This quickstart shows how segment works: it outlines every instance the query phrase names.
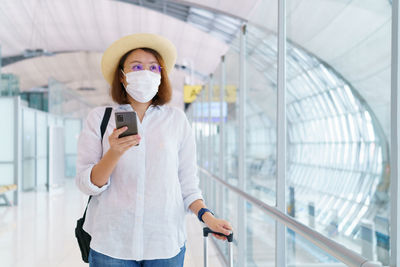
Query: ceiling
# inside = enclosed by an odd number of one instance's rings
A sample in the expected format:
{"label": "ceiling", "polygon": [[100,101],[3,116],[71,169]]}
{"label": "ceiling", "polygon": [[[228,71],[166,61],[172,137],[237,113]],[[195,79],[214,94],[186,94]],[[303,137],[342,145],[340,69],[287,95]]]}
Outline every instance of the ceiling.
{"label": "ceiling", "polygon": [[[286,0],[287,21],[286,30],[288,39],[292,44],[306,52],[317,57],[320,61],[329,66],[355,89],[370,107],[380,123],[387,137],[390,136],[390,114],[391,28],[391,2],[386,0]],[[248,18],[250,24],[264,30],[266,36],[268,33],[277,34],[277,12],[278,8],[276,0],[259,1]],[[265,94],[270,95],[271,91]]]}
{"label": "ceiling", "polygon": [[[242,1],[212,0],[195,1],[127,0],[122,1],[106,0],[71,0],[67,1],[33,0],[3,0],[0,9],[0,36],[3,57],[9,57],[23,54],[25,50],[39,48],[53,52],[60,52],[62,60],[50,63],[52,57],[43,57],[39,59],[29,59],[4,67],[2,71],[17,73],[20,77],[23,90],[45,84],[49,71],[58,73],[56,77],[62,81],[70,81],[71,86],[79,86],[87,82],[89,86],[95,86],[102,93],[107,91],[107,85],[102,80],[98,64],[100,54],[115,40],[122,36],[137,32],[149,32],[161,34],[172,40],[178,48],[178,64],[189,65],[195,69],[199,78],[203,77],[214,71],[222,55],[228,51],[235,29],[230,29],[225,32],[217,29],[229,20],[226,16],[231,15],[233,20],[230,25],[239,25],[238,21],[246,21],[276,35],[277,23],[277,0],[254,0]],[[390,57],[391,3],[385,0],[287,0],[287,37],[292,43],[317,57],[331,67],[356,89],[372,109],[387,134],[390,124]],[[177,69],[173,75],[182,72],[177,78],[171,76],[175,89],[181,92],[186,72]],[[86,55],[78,60],[79,54]],[[42,75],[36,70],[43,70]]]}
{"label": "ceiling", "polygon": [[[108,85],[103,81],[100,70],[101,53],[114,41],[126,35],[138,32],[147,32],[160,34],[171,40],[177,47],[178,54],[177,65],[184,66],[188,69],[194,69],[198,75],[192,79],[194,84],[200,82],[199,78],[204,77],[213,72],[222,56],[228,50],[229,34],[222,35],[214,29],[207,31],[199,29],[200,21],[196,25],[195,20],[214,13],[206,12],[196,15],[201,9],[195,9],[187,12],[187,19],[190,23],[172,16],[152,10],[134,3],[106,0],[71,0],[67,1],[33,0],[20,1],[6,0],[0,6],[0,26],[1,54],[5,59],[18,57],[18,62],[4,66],[1,72],[19,75],[22,92],[36,87],[46,85],[49,77],[53,77],[58,80],[67,84],[74,90],[83,85],[96,88],[96,93],[90,92],[94,96],[83,95],[92,103],[96,105],[110,102],[107,92]],[[170,78],[176,91],[175,95],[181,97],[185,77],[190,74],[177,68]],[[54,56],[38,56],[21,60],[21,56],[28,50],[40,49]],[[227,16],[220,14],[213,17],[221,24],[227,20]],[[184,105],[181,98],[179,106]]]}

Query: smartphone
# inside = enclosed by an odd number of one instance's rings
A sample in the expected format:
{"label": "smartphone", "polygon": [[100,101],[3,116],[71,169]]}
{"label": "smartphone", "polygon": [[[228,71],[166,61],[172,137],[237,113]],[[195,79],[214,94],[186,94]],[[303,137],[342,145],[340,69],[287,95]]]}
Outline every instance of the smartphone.
{"label": "smartphone", "polygon": [[115,112],[115,116],[116,128],[118,129],[122,127],[127,126],[128,128],[126,131],[119,135],[119,138],[127,136],[134,135],[138,134],[137,121],[137,119],[136,112],[132,111],[122,111],[118,112]]}

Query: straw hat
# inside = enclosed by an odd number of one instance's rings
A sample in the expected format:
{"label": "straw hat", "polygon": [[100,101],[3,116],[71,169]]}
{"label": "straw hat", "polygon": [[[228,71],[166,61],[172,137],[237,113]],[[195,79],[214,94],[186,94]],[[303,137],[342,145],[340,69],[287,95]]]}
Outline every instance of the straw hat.
{"label": "straw hat", "polygon": [[174,67],[176,61],[177,55],[176,48],[172,42],[165,38],[159,35],[146,33],[138,33],[123,37],[110,45],[106,50],[103,55],[101,63],[102,73],[107,82],[111,85],[115,74],[115,71],[122,56],[129,51],[133,49],[140,48],[150,48],[156,51],[160,54],[164,61],[166,66],[166,70],[168,75]]}

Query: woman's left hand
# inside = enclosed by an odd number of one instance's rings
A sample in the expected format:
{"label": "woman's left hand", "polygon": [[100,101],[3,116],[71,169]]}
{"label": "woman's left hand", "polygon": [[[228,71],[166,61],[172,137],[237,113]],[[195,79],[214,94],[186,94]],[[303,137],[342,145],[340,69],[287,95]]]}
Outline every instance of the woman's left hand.
{"label": "woman's left hand", "polygon": [[[233,229],[231,225],[228,221],[221,219],[216,218],[211,214],[206,212],[203,216],[203,220],[205,223],[212,231],[221,233],[227,235],[231,233]],[[213,234],[215,238],[222,240],[226,240],[228,239],[224,236]]]}

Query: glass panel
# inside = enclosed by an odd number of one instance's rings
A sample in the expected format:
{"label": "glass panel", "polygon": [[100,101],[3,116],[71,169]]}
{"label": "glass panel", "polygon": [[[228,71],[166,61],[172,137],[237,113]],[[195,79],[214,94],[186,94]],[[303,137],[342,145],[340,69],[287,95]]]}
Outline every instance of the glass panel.
{"label": "glass panel", "polygon": [[35,166],[36,154],[36,144],[35,121],[35,111],[31,110],[27,108],[22,108],[22,120],[23,126],[22,137],[23,141],[22,148],[22,186],[23,190],[30,190],[35,188],[36,180],[36,170]]}
{"label": "glass panel", "polygon": [[36,116],[37,130],[37,155],[39,158],[43,158],[47,157],[47,134],[48,136],[47,121],[46,114],[41,112],[37,112]]}
{"label": "glass panel", "polygon": [[0,185],[14,184],[14,164],[12,164],[0,163],[0,174],[1,172],[0,181]]}
{"label": "glass panel", "polygon": [[[224,188],[223,193],[222,192],[224,206],[223,207],[223,212],[224,218],[229,218],[229,221],[234,229],[238,229],[238,219],[237,204],[239,199],[236,193],[233,192],[228,190],[229,189]],[[228,246],[229,245],[224,242],[216,242],[217,245],[225,258],[228,259]],[[237,236],[234,236],[233,249],[233,258],[234,262],[237,262],[237,257],[238,253],[237,248]],[[233,265],[236,266],[236,264]]]}
{"label": "glass panel", "polygon": [[[14,177],[14,164],[8,164],[0,163],[0,174],[1,172],[0,181],[0,186],[2,185],[6,185],[15,184]],[[14,201],[13,194],[13,192],[5,192],[6,196],[10,202]],[[3,202],[2,198],[1,200],[0,198],[0,204],[4,203]]]}
{"label": "glass panel", "polygon": [[77,143],[81,129],[81,120],[79,119],[65,119],[65,127],[64,125],[65,133],[65,152],[68,154],[76,154],[77,152]]}
{"label": "glass panel", "polygon": [[1,120],[3,129],[8,129],[1,131],[0,138],[0,161],[14,161],[14,135],[15,137],[14,128],[14,122],[15,118],[14,113],[14,98],[0,98],[0,114],[3,114]]}
{"label": "glass panel", "polygon": [[65,173],[66,177],[74,177],[76,172],[75,165],[76,163],[77,145],[78,140],[80,131],[81,131],[81,120],[79,119],[69,119],[69,118],[64,120],[65,126],[64,128],[65,132],[64,137],[65,135],[65,142],[66,164]]}
{"label": "glass panel", "polygon": [[66,155],[65,160],[66,163],[65,168],[65,176],[68,177],[75,177],[76,173],[76,160],[77,156],[75,155]]}
{"label": "glass panel", "polygon": [[22,189],[26,191],[27,190],[31,190],[35,188],[35,160],[33,159],[26,159],[22,161],[22,171],[23,175],[22,182]]}
{"label": "glass panel", "polygon": [[24,108],[22,109],[23,113],[23,131],[22,135],[23,141],[23,158],[30,157],[34,157],[36,156],[35,149],[35,143],[36,139],[35,130],[35,111],[28,109]]}
{"label": "glass panel", "polygon": [[256,206],[254,206],[250,203],[246,202],[246,222],[247,226],[246,247],[247,253],[246,262],[246,266],[250,267],[265,266],[269,266],[271,267],[276,266],[275,261],[275,253],[276,255],[275,246],[275,226],[275,221],[269,217],[264,213]]}
{"label": "glass panel", "polygon": [[47,168],[48,164],[47,157],[45,158],[38,158],[37,163],[37,185],[38,187],[42,186],[42,187],[47,185]]}
{"label": "glass panel", "polygon": [[[220,116],[221,107],[220,98],[221,78],[221,64],[219,64],[216,70],[213,75],[213,86],[211,96],[212,94],[211,105],[211,119],[210,123],[211,131],[211,153],[212,165],[211,172],[220,177],[219,159],[220,141],[220,134],[219,129],[221,121]],[[224,110],[224,103],[221,108]]]}
{"label": "glass panel", "polygon": [[[225,159],[224,163],[225,173],[227,181],[236,185],[238,181],[238,158],[239,150],[238,146],[239,142],[238,113],[238,102],[239,74],[239,53],[231,48],[225,56],[226,74],[227,98],[229,93],[231,97],[227,101],[227,119],[225,124],[224,139],[224,155]],[[239,37],[234,42],[238,43]]]}
{"label": "glass panel", "polygon": [[[390,136],[390,86],[391,6],[388,1],[365,1],[351,2],[320,0],[316,1],[305,1],[287,0],[287,90],[291,100],[287,102],[288,122],[288,174],[287,183],[289,214],[304,223],[369,259],[379,261],[385,265],[389,264],[389,176],[389,152],[388,136]],[[330,258],[317,252],[296,236],[293,246],[293,254],[288,253],[288,261],[289,265],[333,262]],[[369,25],[367,29],[361,25]]]}
{"label": "glass panel", "polygon": [[47,167],[48,163],[47,159],[48,149],[48,135],[47,118],[47,114],[42,112],[36,112],[37,132],[37,186],[45,186],[47,183]]}
{"label": "glass panel", "polygon": [[[246,179],[246,186],[245,190],[268,204],[275,205],[276,193],[276,121],[277,99],[277,27],[278,1],[274,0],[264,0],[259,2],[248,22],[246,29],[246,75],[245,79],[247,88],[245,116],[246,124],[245,157]],[[296,107],[293,107],[291,117],[296,117]],[[228,75],[235,75],[237,79],[240,77],[234,72]],[[295,59],[291,58],[291,65],[295,64]],[[293,80],[291,86],[295,86],[297,81]],[[300,70],[293,70],[292,76]],[[293,92],[290,96],[295,97],[295,93]]]}
{"label": "glass panel", "polygon": [[320,266],[345,267],[346,265],[342,263],[313,244],[302,236],[296,233],[290,229],[287,229],[286,240],[287,238],[287,267],[293,267],[316,266]]}

